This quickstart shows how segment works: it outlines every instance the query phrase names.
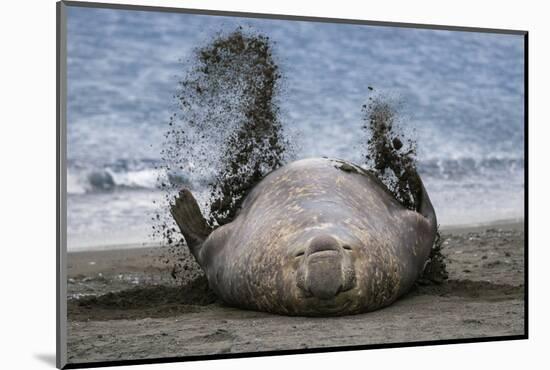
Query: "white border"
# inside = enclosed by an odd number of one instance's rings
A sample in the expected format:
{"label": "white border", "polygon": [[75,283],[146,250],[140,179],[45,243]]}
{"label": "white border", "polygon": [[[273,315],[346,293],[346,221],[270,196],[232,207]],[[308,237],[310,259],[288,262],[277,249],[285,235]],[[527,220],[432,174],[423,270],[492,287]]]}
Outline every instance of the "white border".
{"label": "white border", "polygon": [[[55,349],[55,47],[55,2],[51,0],[9,1],[3,5],[1,31],[4,52],[2,58],[2,127],[4,131],[2,137],[2,227],[3,235],[2,274],[3,368],[52,368]],[[379,369],[395,368],[450,369],[481,368],[518,369],[528,364],[545,363],[550,334],[550,310],[547,273],[550,260],[550,244],[545,234],[547,214],[550,205],[547,194],[549,177],[545,154],[548,144],[550,119],[548,113],[550,50],[550,29],[544,1],[436,1],[416,0],[363,2],[355,1],[312,2],[283,0],[265,2],[240,0],[164,1],[133,1],[127,2],[112,0],[117,3],[326,17],[525,30],[530,31],[530,214],[530,341],[520,341],[316,354],[153,365],[142,365],[133,369],[214,369],[220,367],[239,370],[263,368],[278,369],[289,367],[341,368],[355,366]]]}

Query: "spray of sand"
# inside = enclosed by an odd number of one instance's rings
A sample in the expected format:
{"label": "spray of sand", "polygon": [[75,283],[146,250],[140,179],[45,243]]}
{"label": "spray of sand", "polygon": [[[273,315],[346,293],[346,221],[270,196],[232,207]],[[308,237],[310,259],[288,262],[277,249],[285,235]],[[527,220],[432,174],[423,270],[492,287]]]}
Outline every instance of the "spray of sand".
{"label": "spray of sand", "polygon": [[[363,129],[367,136],[364,157],[367,167],[371,168],[373,173],[381,180],[400,203],[406,208],[417,211],[420,206],[420,200],[418,196],[420,189],[416,174],[417,169],[417,147],[416,142],[413,138],[405,137],[399,118],[399,103],[394,99],[374,93],[363,107],[364,120]],[[439,283],[448,278],[444,257],[441,252],[442,240],[438,230],[432,249],[429,260],[419,281],[421,283],[435,282]],[[368,89],[373,91],[373,87]]]}
{"label": "spray of sand", "polygon": [[197,266],[189,266],[187,248],[180,248],[185,242],[169,216],[168,208],[182,185],[195,190],[208,189],[202,197],[195,191],[203,213],[211,226],[215,228],[229,222],[234,218],[247,194],[265,175],[281,166],[291,158],[294,148],[285,136],[285,130],[279,119],[279,108],[276,101],[280,90],[281,75],[273,53],[273,42],[267,37],[252,31],[245,31],[240,27],[229,34],[219,34],[205,45],[195,50],[193,56],[187,62],[187,73],[179,83],[179,89],[176,97],[178,112],[171,117],[161,153],[162,159],[161,173],[168,174],[158,181],[165,192],[165,200],[156,216],[153,237],[162,239],[170,247],[172,256],[166,258],[167,263],[175,259],[174,276],[186,275]]}

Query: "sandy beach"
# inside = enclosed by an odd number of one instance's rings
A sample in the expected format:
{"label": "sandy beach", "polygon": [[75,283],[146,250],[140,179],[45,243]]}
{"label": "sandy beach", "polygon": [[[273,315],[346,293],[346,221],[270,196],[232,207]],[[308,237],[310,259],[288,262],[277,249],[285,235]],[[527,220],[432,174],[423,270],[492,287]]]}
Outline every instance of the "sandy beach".
{"label": "sandy beach", "polygon": [[439,285],[418,285],[409,293],[387,308],[365,314],[331,318],[286,317],[226,307],[209,291],[207,283],[198,266],[187,252],[179,255],[181,268],[174,270],[174,256],[165,248],[133,248],[68,253],[68,362],[72,363],[247,352],[452,339],[520,335],[524,334],[524,222],[502,222],[484,226],[443,228],[443,254],[447,257],[448,281]]}

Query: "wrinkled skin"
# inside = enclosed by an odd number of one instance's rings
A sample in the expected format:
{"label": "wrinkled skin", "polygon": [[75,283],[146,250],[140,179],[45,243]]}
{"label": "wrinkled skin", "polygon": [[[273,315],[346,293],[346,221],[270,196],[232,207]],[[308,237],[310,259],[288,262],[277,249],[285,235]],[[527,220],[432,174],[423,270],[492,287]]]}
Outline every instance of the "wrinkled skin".
{"label": "wrinkled skin", "polygon": [[436,221],[432,206],[423,188],[422,204],[418,212],[405,209],[374,176],[352,164],[337,160],[315,158],[293,162],[269,174],[249,194],[236,218],[230,223],[216,229],[192,251],[206,273],[210,286],[223,301],[234,306],[280,314],[314,316],[352,314],[371,311],[388,305],[409,290],[422,271],[428,258],[436,233]]}

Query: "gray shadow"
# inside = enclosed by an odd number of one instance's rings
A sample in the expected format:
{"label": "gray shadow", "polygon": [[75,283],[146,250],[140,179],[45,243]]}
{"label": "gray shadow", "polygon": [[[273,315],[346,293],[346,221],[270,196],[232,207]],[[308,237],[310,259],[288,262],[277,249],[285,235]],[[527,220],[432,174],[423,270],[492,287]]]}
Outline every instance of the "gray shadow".
{"label": "gray shadow", "polygon": [[39,360],[48,365],[53,366],[51,367],[56,367],[56,355],[51,353],[43,354],[44,353],[40,354],[34,354],[34,357]]}

